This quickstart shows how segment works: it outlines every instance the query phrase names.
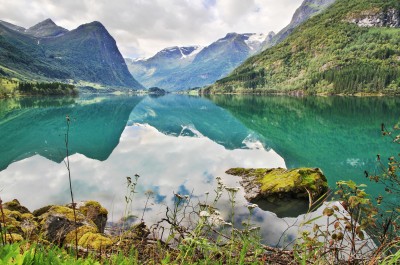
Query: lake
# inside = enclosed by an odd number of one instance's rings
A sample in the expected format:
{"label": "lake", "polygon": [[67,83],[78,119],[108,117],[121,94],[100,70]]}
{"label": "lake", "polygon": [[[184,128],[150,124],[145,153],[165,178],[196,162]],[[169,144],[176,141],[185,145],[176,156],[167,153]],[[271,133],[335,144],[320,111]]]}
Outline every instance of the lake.
{"label": "lake", "polygon": [[[370,184],[364,177],[364,170],[377,173],[376,155],[380,154],[383,159],[398,153],[394,144],[380,134],[380,124],[393,125],[398,122],[400,111],[400,99],[388,97],[321,97],[257,96],[222,96],[196,97],[181,95],[168,95],[160,97],[144,96],[93,96],[83,95],[78,98],[28,98],[0,100],[0,195],[4,202],[16,198],[31,210],[50,204],[64,204],[69,202],[68,172],[63,162],[66,152],[64,140],[67,129],[65,116],[70,115],[69,150],[75,200],[98,200],[109,210],[109,221],[118,221],[126,208],[125,198],[128,194],[126,176],[140,175],[130,211],[138,219],[144,218],[147,223],[154,223],[164,217],[166,207],[172,207],[175,193],[190,195],[194,202],[211,201],[215,196],[218,175],[226,186],[239,187],[239,179],[223,172],[232,167],[320,167],[326,175],[332,190],[338,180],[352,180],[369,185],[367,189],[374,197],[383,194],[382,187]],[[262,237],[268,239],[268,243],[283,246],[297,236],[295,228],[286,231],[288,225],[296,223],[296,217],[303,212],[304,205],[281,205],[273,212],[257,209],[252,217],[252,222],[262,227]],[[235,222],[239,224],[248,217],[247,203],[241,189],[237,195],[235,211]],[[224,194],[218,204],[221,214],[227,219],[232,210],[229,206],[228,197]],[[145,207],[149,190],[152,195]],[[281,237],[284,230],[287,236]]]}

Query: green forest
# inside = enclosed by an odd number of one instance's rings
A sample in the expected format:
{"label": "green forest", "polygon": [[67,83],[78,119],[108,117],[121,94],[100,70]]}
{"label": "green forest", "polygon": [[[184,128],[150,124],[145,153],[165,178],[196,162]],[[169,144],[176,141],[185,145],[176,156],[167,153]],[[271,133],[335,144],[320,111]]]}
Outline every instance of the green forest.
{"label": "green forest", "polygon": [[335,94],[376,93],[397,94],[400,86],[400,31],[398,27],[381,26],[365,27],[358,25],[354,22],[367,17],[378,18],[385,17],[389,11],[400,11],[400,2],[383,0],[367,1],[356,0],[356,1],[339,0],[325,12],[310,19],[298,28],[282,43],[248,59],[245,63],[235,70],[227,77],[220,80],[213,85],[204,89],[202,93],[255,93],[284,92],[301,90],[308,94],[327,93]]}

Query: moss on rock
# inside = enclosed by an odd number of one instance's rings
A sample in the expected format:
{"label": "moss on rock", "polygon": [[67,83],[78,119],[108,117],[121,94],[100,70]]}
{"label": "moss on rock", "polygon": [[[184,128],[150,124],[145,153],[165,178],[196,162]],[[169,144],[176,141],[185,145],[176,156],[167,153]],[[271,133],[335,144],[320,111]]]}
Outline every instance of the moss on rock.
{"label": "moss on rock", "polygon": [[32,214],[36,217],[38,217],[49,211],[50,208],[54,206],[55,205],[48,205],[43,207],[42,207],[36,210],[34,210]]}
{"label": "moss on rock", "polygon": [[56,242],[59,244],[63,244],[66,237],[69,233],[77,227],[86,226],[97,227],[92,221],[87,219],[83,214],[76,210],[76,225],[75,225],[73,209],[63,206],[53,206],[45,213],[40,216],[40,220],[41,230],[46,239],[52,242]]}
{"label": "moss on rock", "polygon": [[107,237],[106,237],[99,233],[87,232],[79,239],[78,244],[79,245],[83,247],[97,250],[111,246],[113,243],[111,239]]}
{"label": "moss on rock", "polygon": [[[78,244],[79,242],[79,241],[83,235],[89,232],[94,233],[98,233],[98,232],[97,228],[92,226],[85,225],[77,228],[77,232]],[[66,235],[65,240],[64,242],[68,244],[74,244],[75,242],[75,229],[71,231]]]}
{"label": "moss on rock", "polygon": [[21,205],[19,201],[16,199],[13,200],[9,202],[4,203],[3,206],[4,209],[8,209],[12,211],[16,211],[22,214],[26,213],[30,213],[30,212],[26,207]]}
{"label": "moss on rock", "polygon": [[313,200],[316,200],[328,191],[328,185],[327,180],[320,169],[316,168],[305,168],[285,169],[281,168],[263,169],[255,169],[233,168],[225,172],[228,174],[239,176],[242,178],[241,184],[244,188],[246,192],[246,199],[252,201],[263,198],[268,198],[266,199],[287,197],[296,198],[309,198],[309,192]]}
{"label": "moss on rock", "polygon": [[6,237],[6,242],[12,243],[17,242],[23,241],[24,240],[22,236],[20,234],[12,233],[8,233],[4,236]]}
{"label": "moss on rock", "polygon": [[100,203],[96,201],[85,201],[78,203],[76,207],[85,217],[93,221],[96,225],[99,231],[99,232],[103,233],[105,228],[108,216],[108,210],[103,207],[102,207]]}

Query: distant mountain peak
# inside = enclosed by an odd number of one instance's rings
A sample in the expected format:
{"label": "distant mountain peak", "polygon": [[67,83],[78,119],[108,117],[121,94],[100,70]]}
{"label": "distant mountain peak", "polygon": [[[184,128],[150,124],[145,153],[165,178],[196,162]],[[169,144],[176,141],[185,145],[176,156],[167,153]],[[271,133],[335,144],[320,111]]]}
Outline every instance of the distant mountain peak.
{"label": "distant mountain peak", "polygon": [[68,32],[68,30],[57,25],[55,23],[52,19],[49,18],[31,27],[25,31],[25,33],[32,36],[41,38],[42,37],[53,37],[61,35],[67,32]]}
{"label": "distant mountain peak", "polygon": [[33,27],[37,26],[41,26],[48,25],[57,26],[56,24],[52,19],[48,18],[44,20],[45,21],[40,22],[34,26]]}

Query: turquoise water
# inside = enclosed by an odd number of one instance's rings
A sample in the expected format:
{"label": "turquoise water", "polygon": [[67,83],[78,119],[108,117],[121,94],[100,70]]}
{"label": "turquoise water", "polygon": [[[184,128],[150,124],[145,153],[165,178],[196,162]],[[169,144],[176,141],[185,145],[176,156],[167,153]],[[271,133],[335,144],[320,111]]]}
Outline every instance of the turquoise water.
{"label": "turquoise water", "polygon": [[[193,97],[181,95],[168,95],[163,97],[109,96],[82,96],[78,98],[64,98],[0,100],[0,196],[5,201],[17,198],[31,210],[52,203],[67,203],[69,198],[66,170],[62,161],[66,157],[64,139],[66,130],[65,115],[72,117],[69,146],[74,190],[77,200],[98,199],[110,212],[109,221],[118,220],[125,208],[126,176],[140,175],[138,189],[132,211],[138,216],[145,210],[145,220],[152,223],[159,220],[164,216],[166,206],[171,206],[174,199],[173,193],[190,194],[199,201],[206,199],[204,193],[209,192],[212,197],[216,186],[216,176],[221,176],[226,186],[238,186],[239,179],[223,173],[231,167],[296,167],[301,166],[320,167],[328,177],[330,186],[334,189],[336,181],[352,179],[358,182],[366,182],[363,171],[376,171],[376,154],[380,154],[383,159],[398,152],[395,145],[380,135],[380,126],[382,122],[389,125],[397,122],[400,112],[400,100],[396,98],[316,97],[295,98],[291,97],[219,96],[207,98]],[[287,209],[275,209],[278,216],[288,216],[280,219],[273,213],[259,209],[255,212],[254,221],[263,228],[263,236],[275,244],[280,244],[281,234],[300,212],[294,209],[302,209],[296,205],[287,205]],[[238,223],[247,218],[246,202],[240,190],[238,197],[236,216]],[[220,205],[224,216],[229,217],[228,198],[223,196]],[[146,199],[145,193],[150,189],[155,193],[148,208],[143,210]],[[375,196],[381,193],[380,187],[369,185],[368,189]],[[287,241],[291,238],[288,231]]]}
{"label": "turquoise water", "polygon": [[381,136],[381,123],[385,124],[389,129],[399,121],[400,113],[400,99],[393,97],[388,98],[374,97],[306,97],[302,98],[282,96],[276,97],[234,96],[213,96],[210,100],[230,113],[249,129],[261,136],[263,144],[273,149],[284,158],[288,168],[304,166],[321,168],[327,177],[330,187],[334,189],[338,180],[351,180],[369,185],[367,190],[374,196],[385,193],[381,188],[365,179],[364,171],[366,170],[372,174],[380,173],[376,161],[378,153],[386,164],[388,157],[399,154],[398,145],[392,143],[390,138]]}

